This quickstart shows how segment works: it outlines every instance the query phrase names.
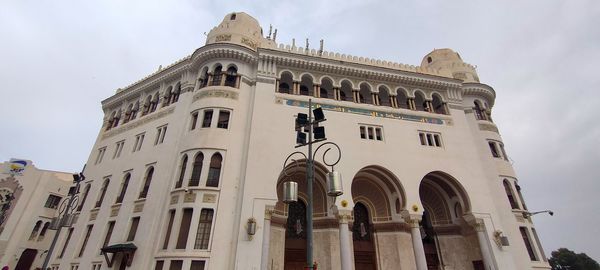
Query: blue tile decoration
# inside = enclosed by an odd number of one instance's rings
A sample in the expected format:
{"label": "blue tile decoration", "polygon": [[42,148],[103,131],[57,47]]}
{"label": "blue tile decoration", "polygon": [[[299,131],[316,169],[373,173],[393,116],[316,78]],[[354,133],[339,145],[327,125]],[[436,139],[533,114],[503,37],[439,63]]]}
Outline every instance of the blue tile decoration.
{"label": "blue tile decoration", "polygon": [[[339,106],[324,104],[320,104],[316,102],[312,102],[315,106],[323,108],[323,110],[333,111],[347,113],[357,114],[361,115],[402,120],[425,123],[442,125],[444,124],[444,120],[437,118],[412,115],[397,113],[383,112],[379,111]],[[308,108],[308,101],[286,100],[286,105],[300,107]]]}

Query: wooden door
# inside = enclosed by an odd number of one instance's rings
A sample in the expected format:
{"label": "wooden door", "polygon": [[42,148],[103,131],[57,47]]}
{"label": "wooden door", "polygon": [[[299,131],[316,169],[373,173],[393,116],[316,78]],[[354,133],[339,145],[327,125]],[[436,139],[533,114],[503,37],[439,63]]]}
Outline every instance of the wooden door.
{"label": "wooden door", "polygon": [[16,270],[30,270],[31,267],[33,263],[34,262],[38,251],[34,249],[27,249],[25,250],[24,250],[20,257],[15,269]]}

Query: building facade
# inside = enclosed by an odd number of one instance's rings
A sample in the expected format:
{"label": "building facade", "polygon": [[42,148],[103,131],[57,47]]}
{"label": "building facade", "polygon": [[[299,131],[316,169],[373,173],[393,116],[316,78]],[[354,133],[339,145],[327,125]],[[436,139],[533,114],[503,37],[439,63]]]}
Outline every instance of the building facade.
{"label": "building facade", "polygon": [[68,192],[73,180],[71,174],[62,172],[43,170],[36,168],[30,160],[13,159],[0,164],[0,267],[7,266],[11,269],[41,269],[44,260],[56,231],[50,226],[53,218],[57,216],[61,205]]}
{"label": "building facade", "polygon": [[[65,250],[64,256],[53,258],[52,269],[86,269],[302,269],[306,256],[306,160],[300,159],[284,165],[285,158],[296,149],[295,115],[307,112],[309,99],[326,113],[326,137],[341,148],[341,159],[334,169],[343,175],[343,195],[335,199],[328,197],[325,176],[332,168],[326,165],[335,153],[323,151],[316,155],[313,216],[314,222],[314,259],[322,269],[550,269],[520,192],[518,182],[491,114],[496,94],[493,88],[480,82],[474,67],[464,62],[457,53],[449,49],[435,50],[424,57],[420,67],[277,43],[276,32],[265,37],[258,22],[246,13],[230,13],[208,34],[206,44],[188,56],[122,89],[102,102],[105,118],[87,164],[77,224],[69,234],[61,237],[58,247]],[[299,186],[299,201],[288,205],[282,202],[282,186],[285,181],[296,181]]]}

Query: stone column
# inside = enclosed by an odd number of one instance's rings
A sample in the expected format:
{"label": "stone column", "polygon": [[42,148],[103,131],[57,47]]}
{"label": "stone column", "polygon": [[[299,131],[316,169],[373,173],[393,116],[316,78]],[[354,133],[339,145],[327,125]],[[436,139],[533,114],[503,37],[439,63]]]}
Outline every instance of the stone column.
{"label": "stone column", "polygon": [[340,210],[338,214],[339,226],[340,251],[341,265],[341,270],[353,270],[353,265],[352,254],[350,246],[352,243],[350,237],[349,221],[353,218],[350,210]]}
{"label": "stone column", "polygon": [[420,229],[419,220],[414,218],[409,220],[409,223],[411,227],[411,235],[416,264],[416,270],[427,270],[427,264],[423,245],[422,240]]}
{"label": "stone column", "polygon": [[492,259],[489,240],[486,236],[486,232],[485,227],[483,220],[476,220],[473,225],[475,230],[476,230],[479,244],[483,259],[484,265],[486,270],[493,270],[495,269],[493,263],[492,264]]}
{"label": "stone column", "polygon": [[[238,75],[237,74],[235,84],[235,88],[238,88],[239,90],[240,85],[241,77],[242,76]],[[278,84],[275,86],[278,87]]]}
{"label": "stone column", "polygon": [[313,87],[314,90],[312,91],[314,91],[313,96],[319,98],[320,98],[320,86],[319,84],[315,84]]}
{"label": "stone column", "polygon": [[261,266],[260,270],[268,270],[269,260],[270,238],[271,216],[274,210],[273,211],[273,206],[267,206],[265,210],[265,213],[263,227],[263,236],[262,249]]}
{"label": "stone column", "polygon": [[213,74],[209,72],[210,73],[206,73],[208,74],[208,79],[206,85],[203,86],[205,87],[211,85],[212,85],[213,75]]}
{"label": "stone column", "polygon": [[225,81],[227,76],[227,73],[225,72],[221,72],[221,79],[220,86],[224,86],[225,85]]}
{"label": "stone column", "polygon": [[355,103],[360,103],[360,101],[359,92],[357,90],[353,89],[353,99]]}
{"label": "stone column", "polygon": [[299,82],[294,81],[293,83],[293,87],[292,94],[298,95],[300,94],[299,91]]}

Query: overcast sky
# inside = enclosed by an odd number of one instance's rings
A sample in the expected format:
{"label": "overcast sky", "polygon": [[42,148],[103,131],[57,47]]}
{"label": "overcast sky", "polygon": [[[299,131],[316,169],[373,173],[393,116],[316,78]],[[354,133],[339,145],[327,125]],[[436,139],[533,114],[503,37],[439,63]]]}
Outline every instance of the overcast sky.
{"label": "overcast sky", "polygon": [[74,172],[79,171],[87,159],[99,130],[103,117],[100,101],[112,95],[118,87],[124,87],[156,70],[190,54],[205,43],[205,33],[220,23],[226,13],[242,10],[258,19],[267,34],[270,23],[278,30],[277,42],[290,44],[293,37],[302,45],[307,37],[315,47],[324,38],[325,50],[415,65],[419,65],[423,56],[435,48],[451,48],[459,52],[464,60],[476,66],[481,81],[495,88],[497,96],[493,114],[515,168],[530,210],[554,209],[555,216],[537,215],[534,220],[547,254],[561,246],[586,253],[596,260],[600,260],[600,247],[596,238],[600,233],[600,177],[595,172],[600,166],[600,128],[598,124],[600,109],[600,1],[574,1],[426,1],[299,1],[259,1],[248,4],[231,1],[97,1],[0,1],[0,112],[4,120],[0,128],[0,162],[13,158],[31,159],[38,168]]}

